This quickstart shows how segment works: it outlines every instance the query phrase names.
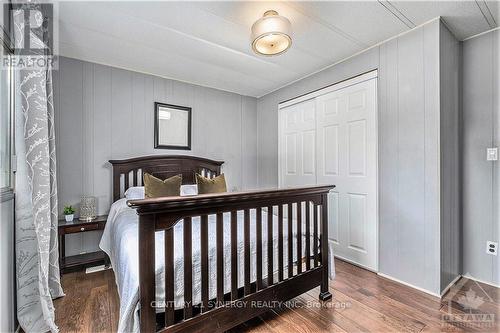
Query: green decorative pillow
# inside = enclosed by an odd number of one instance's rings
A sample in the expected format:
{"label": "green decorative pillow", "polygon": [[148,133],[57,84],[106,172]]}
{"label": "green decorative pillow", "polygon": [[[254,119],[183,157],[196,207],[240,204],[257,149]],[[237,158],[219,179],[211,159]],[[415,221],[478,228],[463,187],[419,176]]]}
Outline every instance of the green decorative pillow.
{"label": "green decorative pillow", "polygon": [[206,178],[199,174],[196,174],[196,179],[198,190],[198,194],[221,193],[227,192],[226,182],[225,180],[224,173],[218,176],[213,178]]}
{"label": "green decorative pillow", "polygon": [[144,179],[145,197],[146,198],[166,197],[171,196],[180,196],[180,189],[182,182],[182,176],[181,174],[162,180],[147,173],[145,173],[143,179]]}

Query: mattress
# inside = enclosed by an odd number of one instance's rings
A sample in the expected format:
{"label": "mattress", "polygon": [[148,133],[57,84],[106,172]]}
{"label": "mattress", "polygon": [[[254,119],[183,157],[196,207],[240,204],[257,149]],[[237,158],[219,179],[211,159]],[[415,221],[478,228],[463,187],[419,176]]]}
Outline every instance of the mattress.
{"label": "mattress", "polygon": [[[135,210],[127,206],[125,198],[117,201],[113,204],[108,215],[108,219],[100,243],[100,248],[108,254],[114,271],[120,299],[120,314],[118,332],[139,332],[139,281],[138,234],[138,216]],[[184,303],[184,283],[183,274],[184,270],[183,249],[183,225],[182,220],[174,227],[174,301],[176,307],[181,308]],[[200,303],[201,296],[200,225],[200,217],[192,218],[192,228],[193,304]],[[155,247],[156,301],[160,304],[164,304],[164,232],[155,232]],[[208,221],[209,257],[209,298],[216,298],[216,270],[215,215],[209,215]],[[224,262],[224,292],[230,292],[230,213],[225,213],[223,218]],[[243,212],[238,210],[237,236],[238,244],[238,286],[242,287],[244,283],[243,270],[244,253],[243,234]],[[256,281],[256,218],[254,210],[250,210],[250,218],[251,282]],[[267,277],[267,210],[263,209],[262,223],[263,277]],[[276,274],[278,267],[278,238],[278,221],[277,216],[273,214],[273,242],[274,250],[273,269]],[[287,264],[287,245],[288,241],[287,226],[287,219],[284,220],[284,263]],[[334,274],[332,248],[329,247],[330,277],[333,280]],[[294,241],[293,259],[296,259],[296,246]],[[293,232],[295,240],[296,231],[294,226]],[[305,237],[303,233],[302,240],[304,245]]]}

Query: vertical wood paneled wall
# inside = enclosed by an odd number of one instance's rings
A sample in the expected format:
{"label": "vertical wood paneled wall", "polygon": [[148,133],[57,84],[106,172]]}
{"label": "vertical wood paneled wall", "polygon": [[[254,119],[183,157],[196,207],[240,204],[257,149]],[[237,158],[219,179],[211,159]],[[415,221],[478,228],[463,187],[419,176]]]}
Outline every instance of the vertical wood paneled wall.
{"label": "vertical wood paneled wall", "polygon": [[[99,214],[106,214],[112,202],[111,167],[107,160],[155,154],[189,154],[225,161],[223,171],[226,175],[229,190],[257,188],[256,99],[218,90],[68,58],[61,57],[58,70],[54,72],[54,97],[56,121],[59,202],[61,211],[64,204],[77,204],[83,194],[97,196]],[[155,101],[193,107],[192,152],[153,149],[153,117]],[[69,235],[67,243],[67,255],[96,250],[100,237],[99,232],[82,235]]]}
{"label": "vertical wood paneled wall", "polygon": [[460,184],[460,140],[461,134],[459,130],[460,114],[460,51],[460,43],[443,23],[440,27],[440,97],[441,102],[440,109],[440,133],[441,147],[440,151],[441,163],[440,177],[441,189],[441,229],[440,233],[441,241],[441,290],[447,287],[455,278],[461,274],[461,246],[460,193],[461,189]]}
{"label": "vertical wood paneled wall", "polygon": [[261,98],[257,101],[259,171],[259,185],[263,187],[275,185],[278,181],[278,120],[277,109],[278,103],[378,68],[378,90],[379,180],[379,271],[385,274],[436,294],[440,293],[440,250],[441,207],[440,196],[441,187],[440,178],[440,39],[440,20],[435,20],[427,24],[349,59]]}
{"label": "vertical wood paneled wall", "polygon": [[463,109],[462,132],[462,175],[463,187],[462,191],[463,223],[463,273],[474,278],[498,285],[500,285],[500,256],[494,256],[486,254],[486,241],[493,241],[500,242],[500,162],[486,161],[486,147],[500,147],[500,31],[497,30],[466,41],[462,43],[463,91],[462,97]]}

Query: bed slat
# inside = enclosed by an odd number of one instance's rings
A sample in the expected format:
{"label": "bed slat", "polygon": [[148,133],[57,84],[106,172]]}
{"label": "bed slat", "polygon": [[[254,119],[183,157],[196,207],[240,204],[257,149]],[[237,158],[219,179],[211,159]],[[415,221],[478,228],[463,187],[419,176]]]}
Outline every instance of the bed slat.
{"label": "bed slat", "polygon": [[183,245],[184,249],[184,319],[188,319],[192,317],[193,313],[192,305],[192,221],[191,217],[189,217],[184,219],[183,231],[184,231]]}
{"label": "bed slat", "polygon": [[302,202],[298,201],[300,202],[297,202],[297,234],[296,238],[297,244],[297,274],[300,274],[302,271],[302,241],[301,237],[302,233]]}
{"label": "bed slat", "polygon": [[133,181],[132,186],[139,186],[138,182],[137,181],[137,176],[138,170],[134,169],[133,171],[132,169]]}
{"label": "bed slat", "polygon": [[294,204],[291,203],[287,204],[288,210],[287,224],[288,230],[288,266],[288,276],[286,277],[291,278],[293,275],[293,223],[293,205]]}
{"label": "bed slat", "polygon": [[256,210],[256,253],[257,257],[256,260],[257,286],[257,290],[261,290],[263,288],[262,273],[262,208],[258,207]]}
{"label": "bed slat", "polygon": [[174,316],[174,247],[173,228],[165,230],[165,239],[164,243],[165,247],[165,326],[173,325],[175,321]]}
{"label": "bed slat", "polygon": [[232,210],[231,215],[231,222],[230,220],[231,228],[231,300],[235,300],[238,298],[237,283],[238,276],[237,261],[237,212]]}
{"label": "bed slat", "polygon": [[314,263],[314,267],[318,267],[318,205],[314,204],[313,207],[313,243],[313,249]]}
{"label": "bed slat", "polygon": [[244,296],[251,294],[250,283],[250,213],[249,209],[245,209],[244,212]]}
{"label": "bed slat", "polygon": [[306,214],[305,226],[306,230],[305,231],[305,249],[306,255],[305,253],[306,265],[306,270],[310,270],[310,202],[306,200],[305,205],[305,216]]}
{"label": "bed slat", "polygon": [[128,172],[124,174],[124,193],[126,192],[129,187],[129,184],[130,172]]}
{"label": "bed slat", "polygon": [[283,259],[283,211],[283,205],[279,205],[278,208],[278,280],[279,282],[283,281],[283,272],[284,268]]}
{"label": "bed slat", "polygon": [[217,213],[216,218],[216,242],[217,260],[216,258],[217,266],[217,303],[222,304],[224,300],[224,273],[223,269],[224,257],[223,252],[224,248],[223,237],[223,213]]}
{"label": "bed slat", "polygon": [[113,201],[116,201],[120,199],[121,197],[120,185],[120,181],[121,177],[119,173],[117,173],[117,172],[113,174]]}
{"label": "bed slat", "polygon": [[201,311],[204,312],[208,311],[209,292],[208,279],[208,215],[202,215],[201,217],[200,240],[201,238],[201,298],[202,302]]}
{"label": "bed slat", "polygon": [[326,300],[332,297],[328,290],[329,279],[328,276],[328,213],[328,203],[327,194],[322,194],[321,217],[321,254],[321,264],[323,267],[322,273],[322,277],[320,289],[320,299]]}
{"label": "bed slat", "polygon": [[267,209],[267,219],[268,223],[267,228],[267,247],[268,267],[267,274],[268,274],[267,278],[268,286],[274,285],[273,284],[273,206],[268,206]]}
{"label": "bed slat", "polygon": [[143,254],[142,258],[139,262],[139,278],[143,283],[139,285],[140,303],[147,306],[141,306],[141,318],[140,327],[142,332],[153,332],[155,329],[155,309],[151,306],[151,302],[155,301],[155,223],[156,215],[146,215],[144,216],[140,216],[139,223],[139,242],[140,246],[139,251]]}

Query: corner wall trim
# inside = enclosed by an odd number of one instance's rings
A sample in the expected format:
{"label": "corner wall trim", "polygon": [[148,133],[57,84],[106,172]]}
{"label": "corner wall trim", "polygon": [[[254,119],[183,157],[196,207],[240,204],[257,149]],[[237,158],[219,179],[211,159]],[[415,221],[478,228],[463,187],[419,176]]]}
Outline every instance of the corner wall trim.
{"label": "corner wall trim", "polygon": [[447,287],[445,287],[441,293],[441,298],[443,297],[454,284],[462,278],[462,276],[460,275],[458,275],[451,281]]}
{"label": "corner wall trim", "polygon": [[389,275],[384,274],[379,272],[380,273],[376,273],[380,276],[393,281],[407,286],[423,292],[429,294],[438,298],[441,298],[441,295],[439,294],[420,287],[418,287],[409,283],[403,281],[393,277]]}

